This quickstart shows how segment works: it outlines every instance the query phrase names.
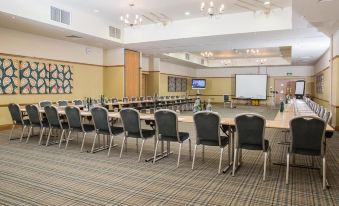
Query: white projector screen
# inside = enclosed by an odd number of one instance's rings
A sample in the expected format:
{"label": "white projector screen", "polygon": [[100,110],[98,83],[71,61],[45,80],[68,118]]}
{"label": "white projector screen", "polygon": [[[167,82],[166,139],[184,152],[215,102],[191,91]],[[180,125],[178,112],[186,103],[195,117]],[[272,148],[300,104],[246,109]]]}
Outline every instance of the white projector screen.
{"label": "white projector screen", "polygon": [[296,87],[295,94],[298,95],[304,95],[305,87],[305,81],[296,81]]}
{"label": "white projector screen", "polygon": [[249,74],[251,75],[236,75],[236,98],[248,98],[253,99],[266,100],[267,98],[267,75],[255,75]]}

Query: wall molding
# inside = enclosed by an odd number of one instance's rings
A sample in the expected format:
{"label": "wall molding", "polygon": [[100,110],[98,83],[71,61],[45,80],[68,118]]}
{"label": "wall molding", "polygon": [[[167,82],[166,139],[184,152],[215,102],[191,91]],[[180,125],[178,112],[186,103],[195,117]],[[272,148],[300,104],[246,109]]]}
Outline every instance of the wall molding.
{"label": "wall molding", "polygon": [[329,66],[316,73],[311,77],[315,77],[322,73],[323,73],[327,70],[331,68]]}
{"label": "wall molding", "polygon": [[11,130],[12,124],[6,124],[4,125],[0,125],[0,131],[9,130],[10,128]]}
{"label": "wall molding", "polygon": [[101,67],[107,68],[111,67],[116,68],[118,67],[119,68],[123,67],[123,69],[125,65],[104,65]]}
{"label": "wall molding", "polygon": [[53,62],[57,61],[55,62],[61,62],[67,64],[76,64],[90,66],[95,66],[104,67],[103,65],[95,64],[84,63],[80,62],[68,61],[56,59],[52,59],[39,57],[31,56],[20,55],[4,53],[0,53],[0,55],[1,55],[17,58],[23,58],[38,59],[44,61]]}

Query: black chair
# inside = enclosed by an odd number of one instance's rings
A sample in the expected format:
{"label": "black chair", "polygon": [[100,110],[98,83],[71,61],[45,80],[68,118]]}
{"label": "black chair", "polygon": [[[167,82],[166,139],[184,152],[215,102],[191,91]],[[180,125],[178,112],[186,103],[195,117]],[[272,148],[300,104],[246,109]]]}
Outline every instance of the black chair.
{"label": "black chair", "polygon": [[[83,136],[81,148],[81,152],[83,151],[86,135],[87,133],[95,131],[94,125],[88,124],[83,124],[81,118],[81,113],[79,108],[75,106],[67,106],[65,109],[65,111],[69,127],[69,131],[67,137],[65,148],[66,151],[70,138],[72,132],[79,132],[83,133]],[[59,149],[61,147],[62,141],[60,141],[59,145]]]}
{"label": "black chair", "polygon": [[68,101],[66,100],[59,100],[57,103],[59,107],[63,107],[68,106]]}
{"label": "black chair", "polygon": [[83,106],[83,101],[78,99],[74,100],[73,101],[74,105],[77,106]]}
{"label": "black chair", "polygon": [[[167,109],[163,109],[157,111],[154,116],[155,120],[157,141],[155,150],[154,155],[153,163],[155,163],[157,155],[157,148],[159,141],[167,141],[169,145],[171,141],[172,142],[178,142],[179,144],[179,150],[178,154],[177,167],[179,167],[182,144],[187,140],[189,141],[189,156],[191,160],[191,140],[189,136],[189,133],[185,132],[179,132],[178,129],[178,118],[177,114],[173,111]],[[169,154],[170,150],[166,152]]]}
{"label": "black chair", "polygon": [[223,95],[224,99],[224,109],[227,103],[231,104],[230,105],[230,108],[233,108],[233,104],[231,99],[230,99],[229,95]]}
{"label": "black chair", "polygon": [[49,128],[49,125],[47,119],[42,119],[40,114],[39,109],[36,105],[26,105],[26,111],[28,115],[29,121],[29,129],[28,136],[26,142],[27,144],[28,142],[32,132],[33,128],[40,128],[40,133],[39,144],[40,146],[41,142],[44,132],[46,128]]}
{"label": "black chair", "polygon": [[51,106],[52,104],[52,102],[47,100],[43,100],[45,101],[40,101],[39,104],[40,107],[43,108],[47,106]]}
{"label": "black chair", "polygon": [[325,139],[326,122],[322,119],[317,117],[304,116],[294,118],[290,122],[290,127],[292,139],[287,155],[286,180],[287,185],[289,181],[289,170],[290,154],[295,155],[295,154],[313,156],[311,157],[318,156],[322,157],[322,177],[323,189],[326,189],[326,137]]}
{"label": "black chair", "polygon": [[[198,145],[202,145],[202,156],[204,161],[204,152],[205,146],[218,146],[220,149],[220,156],[219,163],[218,174],[220,174],[223,155],[224,149],[228,144],[229,146],[229,138],[224,136],[221,136],[219,127],[220,123],[220,117],[218,113],[207,111],[201,111],[203,112],[199,112],[195,113],[193,117],[197,134],[196,140],[196,144],[194,148],[192,167],[192,171],[194,168],[195,158],[196,154],[196,150]],[[228,148],[228,157],[230,163],[230,148]]]}
{"label": "black chair", "polygon": [[140,117],[140,116],[139,112],[135,109],[129,108],[125,108],[120,111],[120,118],[121,116],[124,132],[124,138],[123,140],[120,155],[120,159],[122,156],[123,151],[124,147],[124,144],[127,144],[127,139],[128,137],[137,139],[136,140],[137,150],[138,152],[138,139],[140,138],[142,139],[142,143],[139,155],[138,161],[140,162],[141,157],[143,149],[144,143],[146,140],[153,137],[155,133],[154,130],[150,130],[144,129],[141,128]]}
{"label": "black chair", "polygon": [[270,150],[269,141],[265,139],[265,134],[266,122],[265,118],[257,114],[250,113],[246,114],[240,114],[235,117],[236,133],[235,145],[234,156],[232,176],[234,176],[237,165],[238,167],[239,159],[241,163],[241,158],[242,149],[253,150],[262,150],[264,153],[264,166],[263,179],[265,182],[266,176],[266,172],[267,158],[269,158],[269,162],[271,162],[271,157]]}
{"label": "black chair", "polygon": [[12,103],[8,105],[9,112],[10,112],[13,124],[12,127],[11,132],[9,138],[9,140],[11,140],[13,133],[14,130],[16,125],[22,126],[22,130],[20,138],[20,141],[22,141],[25,129],[30,124],[28,119],[23,119],[22,113],[20,110],[20,106],[17,104]]}
{"label": "black chair", "polygon": [[123,133],[123,128],[119,127],[115,127],[110,125],[109,116],[108,110],[106,108],[97,106],[91,109],[91,113],[92,115],[96,133],[93,142],[93,143],[91,151],[93,154],[97,136],[99,135],[99,145],[100,143],[100,135],[103,135],[103,137],[107,135],[111,136],[110,137],[110,142],[108,148],[109,148],[108,155],[109,157],[111,149],[111,148],[114,141],[114,136],[118,135],[122,133]]}
{"label": "black chair", "polygon": [[68,124],[65,122],[61,121],[59,113],[56,107],[54,106],[45,106],[44,108],[45,112],[49,125],[49,131],[46,143],[46,146],[48,146],[52,131],[54,130],[52,129],[58,129],[62,131],[60,138],[60,141],[62,141],[65,133],[65,130],[68,130],[69,128]]}

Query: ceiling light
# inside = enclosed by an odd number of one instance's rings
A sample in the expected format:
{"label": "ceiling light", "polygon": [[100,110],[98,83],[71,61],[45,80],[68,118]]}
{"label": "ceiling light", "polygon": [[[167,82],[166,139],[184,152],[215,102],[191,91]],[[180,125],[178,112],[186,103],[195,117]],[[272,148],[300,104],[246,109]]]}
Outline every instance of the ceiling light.
{"label": "ceiling light", "polygon": [[201,12],[211,17],[215,16],[220,15],[224,12],[225,8],[225,5],[223,4],[222,3],[219,7],[219,9],[215,8],[215,5],[213,1],[210,1],[208,5],[208,7],[206,7],[206,3],[204,2],[201,3],[200,10]]}
{"label": "ceiling light", "polygon": [[131,14],[127,13],[124,15],[120,17],[121,22],[122,22],[126,25],[132,27],[142,24],[143,19],[142,18],[141,16],[137,14],[133,14],[133,12],[134,4],[130,4]]}
{"label": "ceiling light", "polygon": [[187,10],[185,13],[186,16],[189,16],[190,14],[189,10],[188,12]]}
{"label": "ceiling light", "polygon": [[227,59],[226,60],[222,60],[221,63],[226,66],[230,65],[232,62],[231,60]]}
{"label": "ceiling light", "polygon": [[200,55],[206,58],[209,58],[213,56],[214,54],[211,52],[205,51],[207,52],[201,52]]}
{"label": "ceiling light", "polygon": [[265,1],[264,4],[265,5],[267,6],[271,4],[271,2],[269,1]]}
{"label": "ceiling light", "polygon": [[94,13],[98,13],[101,12],[97,9],[94,9],[93,11]]}
{"label": "ceiling light", "polygon": [[334,0],[332,0],[318,0],[319,3],[330,2]]}

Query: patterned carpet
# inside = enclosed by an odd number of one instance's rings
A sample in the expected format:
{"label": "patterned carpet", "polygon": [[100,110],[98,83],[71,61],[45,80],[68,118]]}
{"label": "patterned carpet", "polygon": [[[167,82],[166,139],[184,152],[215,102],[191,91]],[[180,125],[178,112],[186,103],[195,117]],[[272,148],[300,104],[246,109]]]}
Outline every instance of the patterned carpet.
{"label": "patterned carpet", "polygon": [[[328,166],[328,179],[331,186],[330,190],[323,191],[319,171],[315,170],[295,168],[291,169],[290,184],[285,186],[285,167],[272,165],[266,181],[262,182],[263,162],[263,156],[261,152],[249,151],[243,151],[243,163],[233,178],[229,173],[218,175],[217,171],[219,154],[219,148],[206,147],[204,163],[201,158],[201,150],[199,149],[197,155],[195,170],[191,171],[191,162],[188,156],[188,143],[183,147],[180,167],[176,169],[177,151],[177,144],[172,143],[173,156],[164,159],[154,164],[143,162],[137,163],[138,154],[136,152],[135,140],[130,139],[128,143],[128,151],[124,153],[122,159],[119,159],[119,155],[122,137],[118,136],[115,141],[119,146],[112,149],[111,157],[107,158],[107,151],[94,154],[80,153],[80,145],[76,143],[76,134],[67,151],[60,149],[55,145],[47,147],[37,145],[38,137],[32,138],[28,144],[15,141],[8,142],[9,131],[2,131],[0,135],[0,205],[303,205],[339,205],[339,143],[338,134],[333,138],[328,140],[327,162]],[[266,135],[272,146],[272,162],[283,161],[285,157],[287,147],[276,143],[284,138],[280,130],[267,129]],[[153,155],[153,139],[145,144],[143,159]],[[190,132],[194,144],[195,136],[194,124],[180,124],[181,130]],[[311,165],[311,158],[297,156],[296,163]],[[256,109],[268,118],[273,118],[272,111],[260,108]],[[93,135],[89,134],[86,149],[90,148]],[[227,164],[227,152],[225,152],[223,164]],[[320,165],[318,158],[315,165]],[[14,135],[18,135],[18,129]],[[235,113],[237,109],[231,111]]]}

